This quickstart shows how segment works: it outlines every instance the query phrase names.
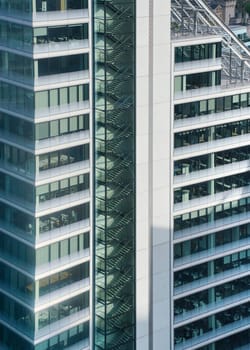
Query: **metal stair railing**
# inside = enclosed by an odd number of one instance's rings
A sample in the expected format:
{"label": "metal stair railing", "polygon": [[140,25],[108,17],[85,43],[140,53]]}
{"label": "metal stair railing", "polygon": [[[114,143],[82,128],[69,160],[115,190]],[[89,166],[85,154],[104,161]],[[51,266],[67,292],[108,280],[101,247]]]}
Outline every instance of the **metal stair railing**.
{"label": "metal stair railing", "polygon": [[224,76],[229,78],[230,82],[235,81],[250,81],[250,51],[224,23],[223,21],[219,19],[216,15],[203,0],[172,0],[171,4],[172,26],[172,32],[174,36],[179,35],[202,35],[207,34],[218,35],[222,37],[223,48],[222,53],[222,65]]}

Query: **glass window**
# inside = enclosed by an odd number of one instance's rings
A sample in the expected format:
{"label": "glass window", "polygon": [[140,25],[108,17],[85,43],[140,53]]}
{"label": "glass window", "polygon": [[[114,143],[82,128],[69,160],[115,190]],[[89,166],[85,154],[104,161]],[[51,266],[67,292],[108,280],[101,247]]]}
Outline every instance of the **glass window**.
{"label": "glass window", "polygon": [[175,88],[175,92],[179,92],[182,91],[183,88],[182,83],[182,77],[180,76],[176,77],[175,78],[174,86]]}
{"label": "glass window", "polygon": [[[36,0],[36,11],[40,12],[55,11],[62,11],[74,9],[75,10],[82,9],[86,9],[88,6],[88,1],[86,0],[60,0],[62,1],[49,0],[45,1],[41,0]],[[24,0],[27,1],[29,0]]]}
{"label": "glass window", "polygon": [[37,195],[39,198],[39,202],[43,202],[46,201],[47,197],[49,194],[49,185],[47,184],[39,186],[36,189]]}
{"label": "glass window", "polygon": [[78,101],[77,88],[77,86],[71,86],[73,87],[69,87],[69,103],[74,103]]}
{"label": "glass window", "polygon": [[233,97],[233,102],[232,100],[233,107],[232,105],[233,109],[237,109],[240,108],[240,95],[234,95]]}
{"label": "glass window", "polygon": [[66,119],[61,119],[60,122],[60,134],[63,134],[68,133],[68,119],[64,118]]}
{"label": "glass window", "polygon": [[52,152],[50,155],[50,166],[51,168],[58,167],[59,163],[58,152]]}
{"label": "glass window", "polygon": [[207,101],[206,100],[204,101],[200,101],[200,115],[205,114],[207,114]]}
{"label": "glass window", "polygon": [[68,245],[68,240],[64,240],[60,242],[60,256],[61,258],[68,255],[69,254]]}
{"label": "glass window", "polygon": [[45,246],[47,247],[40,248],[37,252],[37,264],[40,265],[46,264],[49,263],[50,259],[49,254],[49,246]]}
{"label": "glass window", "polygon": [[68,92],[67,88],[61,88],[60,91],[60,105],[63,105],[68,103]]}
{"label": "glass window", "polygon": [[59,134],[59,124],[58,120],[54,120],[56,121],[51,121],[50,124],[50,136],[53,137],[58,136]]}
{"label": "glass window", "polygon": [[76,236],[77,237],[72,237],[70,240],[70,254],[72,254],[78,251],[78,237]]}
{"label": "glass window", "polygon": [[40,140],[45,139],[49,137],[49,123],[47,122],[43,123],[41,123],[37,125],[36,126],[36,138]]}
{"label": "glass window", "polygon": [[51,245],[50,250],[50,261],[51,261],[55,260],[59,258],[59,244],[57,243],[55,243]]}
{"label": "glass window", "polygon": [[59,190],[59,182],[54,182],[50,184],[51,198],[54,198],[58,196]]}
{"label": "glass window", "polygon": [[246,94],[241,94],[241,107],[243,108],[247,107],[248,103],[247,102],[247,94],[245,93]]}
{"label": "glass window", "polygon": [[69,119],[70,123],[70,132],[72,132],[77,131],[78,127],[77,126],[77,117],[72,117]]}
{"label": "glass window", "polygon": [[37,109],[43,108],[47,108],[49,104],[48,101],[48,91],[40,91],[35,94],[35,105]]}
{"label": "glass window", "polygon": [[58,90],[56,89],[52,89],[54,90],[50,90],[50,107],[57,106],[58,104]]}

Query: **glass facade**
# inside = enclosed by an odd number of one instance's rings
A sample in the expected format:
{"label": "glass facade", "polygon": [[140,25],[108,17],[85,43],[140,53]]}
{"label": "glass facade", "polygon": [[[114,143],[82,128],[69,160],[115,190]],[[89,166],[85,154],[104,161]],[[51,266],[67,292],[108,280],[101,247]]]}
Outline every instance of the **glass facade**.
{"label": "glass facade", "polygon": [[[50,11],[60,11],[71,10],[84,9],[88,7],[88,1],[86,0],[60,0],[50,0],[44,1],[40,0],[36,0],[36,11],[43,11],[41,12]],[[45,4],[42,3],[45,2]]]}
{"label": "glass facade", "polygon": [[191,157],[180,160],[174,162],[174,175],[186,175],[192,172],[208,169],[209,168],[218,167],[222,165],[226,165],[232,163],[244,161],[249,159],[250,151],[250,147],[246,146],[237,148],[232,148],[232,145],[229,145],[230,148],[224,147],[223,151],[211,153],[195,157]]}
{"label": "glass facade", "polygon": [[[180,103],[180,95],[175,95],[173,119],[178,131],[173,133],[174,155],[174,172],[173,207],[173,274],[174,348],[179,350],[193,348],[203,350],[237,349],[249,345],[249,335],[247,331],[240,333],[240,327],[249,324],[250,309],[248,300],[250,251],[249,246],[249,208],[250,200],[248,195],[249,173],[247,166],[241,170],[249,159],[250,150],[248,145],[239,141],[249,134],[249,119],[247,115],[250,104],[250,93],[246,90],[223,91],[221,84],[224,77],[220,70],[175,76],[175,93],[199,88],[219,86],[217,97],[200,99],[198,94],[191,97],[191,90],[189,96],[189,102]],[[179,46],[177,41],[174,54],[176,71],[184,63],[201,61],[206,60],[212,63],[214,59],[220,60],[221,55],[225,54],[223,46],[220,42],[196,44],[194,37],[193,45]],[[221,335],[221,341],[214,341],[214,337]],[[240,334],[245,334],[246,339],[240,340]],[[234,142],[234,137],[238,137],[239,142]],[[235,333],[232,339],[231,332]],[[205,126],[208,119],[209,125]],[[232,120],[233,115],[237,118]]]}
{"label": "glass facade", "polygon": [[[248,223],[243,225],[216,232],[209,235],[200,236],[196,238],[186,240],[180,243],[176,243],[174,246],[174,258],[177,259],[185,257],[189,257],[194,259],[198,255],[194,255],[203,251],[208,253],[213,251],[213,249],[223,246],[224,249],[229,248],[232,246],[241,246],[244,242],[248,242],[248,238],[250,237],[250,228]],[[237,243],[234,245],[230,243]],[[178,260],[175,261],[178,263]]]}
{"label": "glass facade", "polygon": [[231,202],[227,202],[203,209],[193,211],[180,215],[174,217],[174,231],[184,230],[185,229],[190,228],[211,222],[213,222],[225,218],[229,217],[233,218],[234,215],[240,215],[238,214],[248,213],[250,209],[250,197],[243,198]]}
{"label": "glass facade", "polygon": [[187,297],[179,299],[175,303],[175,316],[177,317],[181,315],[185,314],[185,312],[193,311],[198,313],[200,307],[208,305],[208,306],[212,306],[214,302],[224,301],[224,299],[237,295],[242,296],[248,292],[249,286],[250,281],[249,276],[241,278],[226,283],[222,283],[216,286],[194,294],[186,296]]}
{"label": "glass facade", "polygon": [[238,110],[241,108],[246,108],[250,106],[250,93],[241,93],[243,94],[238,94],[213,98],[206,100],[202,100],[194,101],[187,103],[179,104],[175,104],[174,111],[174,116],[175,120],[182,119],[191,118],[199,116],[211,114],[216,113],[220,113],[233,110]]}
{"label": "glass facade", "polygon": [[47,295],[48,294],[52,292],[62,288],[69,284],[80,283],[78,284],[83,284],[85,280],[89,278],[89,262],[86,262],[86,263],[78,265],[72,268],[53,274],[48,277],[43,278],[39,280],[39,296]]}
{"label": "glass facade", "polygon": [[0,27],[0,44],[12,48],[30,52],[34,51],[40,47],[50,43],[58,45],[67,43],[72,44],[76,44],[76,40],[80,45],[80,41],[88,40],[88,24],[72,24],[61,26],[42,27],[34,28],[16,23],[6,22],[8,21],[1,20]]}
{"label": "glass facade", "polygon": [[34,0],[36,1],[28,0],[22,0],[21,2],[18,0],[0,0],[0,10],[3,14],[7,15],[21,17],[26,18],[31,18],[32,13],[38,12],[57,11],[67,11],[87,9],[88,7],[88,0]]}
{"label": "glass facade", "polygon": [[175,63],[191,62],[193,61],[207,59],[220,58],[221,56],[221,42],[216,43],[195,45],[193,45],[180,47],[176,47],[175,50]]}
{"label": "glass facade", "polygon": [[175,89],[175,93],[184,91],[189,90],[220,85],[221,79],[221,73],[220,69],[215,71],[203,72],[199,73],[191,74],[180,76],[176,76],[174,82]]}
{"label": "glass facade", "polygon": [[22,82],[25,82],[29,84],[33,84],[33,80],[41,77],[59,74],[75,72],[82,71],[87,71],[89,66],[88,59],[88,54],[83,54],[66,56],[58,57],[47,58],[36,60],[23,56],[4,51],[0,51],[0,74],[7,79],[10,79]]}
{"label": "glass facade", "polygon": [[77,344],[81,343],[87,347],[88,342],[85,340],[88,336],[89,332],[89,325],[87,321],[78,325],[47,340],[42,342],[38,345],[34,346],[26,340],[9,329],[4,327],[5,326],[0,325],[0,339],[2,343],[6,345],[8,350],[24,349],[27,350],[55,350],[59,346],[60,350],[68,349],[68,347],[73,346],[77,346]]}
{"label": "glass facade", "polygon": [[96,161],[95,176],[95,249],[96,256],[95,267],[95,310],[94,348],[101,350],[135,350],[135,339],[135,217],[135,102],[135,7],[136,1],[104,1],[95,0],[94,5],[94,54],[95,64],[94,69],[95,79],[94,83],[95,95],[95,157]]}
{"label": "glass facade", "polygon": [[50,112],[49,109],[53,107],[54,112],[56,107],[58,108],[67,105],[75,104],[90,100],[89,99],[89,86],[88,84],[57,88],[35,92],[26,88],[21,87],[11,84],[0,81],[0,96],[1,108],[7,111],[20,113],[24,116],[34,118],[35,114],[39,112],[45,114]]}
{"label": "glass facade", "polygon": [[89,146],[87,143],[86,145],[78,146],[57,151],[44,154],[38,157],[39,171],[41,172],[50,169],[82,161],[88,160],[89,158]]}
{"label": "glass facade", "polygon": [[227,176],[228,177],[223,177],[213,180],[202,182],[188,186],[184,186],[178,189],[175,189],[174,194],[174,203],[178,203],[183,202],[190,200],[199,198],[234,189],[241,187],[248,186],[250,183],[249,172],[239,174]]}
{"label": "glass facade", "polygon": [[88,348],[90,341],[90,285],[91,275],[90,254],[92,242],[90,185],[92,176],[89,166],[91,156],[89,143],[91,138],[90,129],[91,123],[89,81],[89,35],[88,0],[0,0],[0,15],[5,19],[0,22],[0,139],[0,285],[1,289],[0,298],[0,348],[11,350],[66,350],[70,348],[81,349]]}
{"label": "glass facade", "polygon": [[233,308],[215,314],[215,315],[207,317],[191,323],[187,326],[180,327],[175,333],[175,344],[179,344],[180,342],[184,342],[195,337],[209,333],[213,331],[215,333],[217,329],[221,328],[221,327],[229,325],[240,320],[248,319],[249,315],[249,309],[250,303],[246,303]]}
{"label": "glass facade", "polygon": [[[15,268],[8,265],[7,253],[5,254],[6,262],[0,262],[0,284],[2,289],[10,293],[15,297],[21,300],[21,301],[25,301],[28,305],[33,305],[35,298],[35,282],[31,275],[28,274],[26,270],[24,270],[21,272]],[[13,247],[13,251],[15,249],[16,254],[18,257],[19,252],[17,252],[17,248]],[[1,247],[3,247],[5,243],[1,243]],[[13,260],[11,257],[11,264],[13,264]],[[18,265],[21,262],[17,259],[16,262],[18,261]],[[1,256],[3,253],[2,248],[1,250]],[[25,253],[24,248],[21,252]],[[9,251],[12,247],[8,247]],[[1,337],[1,331],[0,334]]]}
{"label": "glass facade", "polygon": [[187,146],[206,142],[213,141],[225,138],[247,134],[250,132],[250,120],[245,120],[231,123],[227,123],[207,128],[193,129],[191,131],[187,131],[178,133],[175,133],[175,138],[174,142],[175,144],[175,148]]}

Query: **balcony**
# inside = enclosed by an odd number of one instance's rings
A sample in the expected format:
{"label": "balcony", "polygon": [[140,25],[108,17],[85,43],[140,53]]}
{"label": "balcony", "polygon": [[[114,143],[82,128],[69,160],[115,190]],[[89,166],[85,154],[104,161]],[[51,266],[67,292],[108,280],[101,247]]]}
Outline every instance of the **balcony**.
{"label": "balcony", "polygon": [[186,284],[180,286],[176,286],[174,290],[174,296],[177,298],[182,297],[189,294],[193,294],[197,291],[198,291],[210,288],[214,286],[219,285],[228,281],[233,280],[237,278],[243,277],[248,275],[249,273],[250,264],[245,264],[247,265],[242,265],[238,267],[233,268],[217,274],[202,278]]}
{"label": "balcony", "polygon": [[13,133],[6,131],[0,130],[0,138],[5,142],[15,147],[21,148],[28,152],[35,154],[38,154],[46,152],[50,152],[52,148],[55,149],[65,148],[89,142],[90,134],[89,130],[78,131],[62,135],[41,140],[33,141],[24,137],[19,136]]}
{"label": "balcony", "polygon": [[87,112],[89,112],[90,106],[90,101],[86,100],[85,101],[66,104],[58,106],[53,107],[41,108],[33,110],[34,115],[33,118],[36,119],[36,123],[41,122],[49,121],[52,116],[54,117],[59,116],[61,117],[59,118],[65,118],[74,113],[83,114]]}
{"label": "balcony", "polygon": [[236,252],[243,250],[250,249],[250,238],[239,240],[238,240],[234,242],[225,244],[214,248],[205,250],[195,254],[190,255],[180,258],[174,260],[174,268],[176,271],[197,264],[219,258],[220,257]]}
{"label": "balcony", "polygon": [[180,175],[174,176],[174,187],[177,187],[184,186],[192,184],[215,179],[220,177],[224,177],[228,175],[233,175],[244,172],[248,171],[250,168],[250,160],[244,160],[246,161],[241,161],[218,166],[213,168],[210,168],[198,171],[188,172],[182,175]]}
{"label": "balcony", "polygon": [[49,263],[37,266],[36,265],[35,271],[35,275],[37,280],[48,276],[63,270],[70,266],[74,266],[86,261],[88,261],[90,256],[90,251],[89,249],[85,249],[81,251],[73,254],[68,255],[64,257],[53,261]]}
{"label": "balcony", "polygon": [[182,75],[193,74],[207,71],[211,71],[218,70],[222,68],[221,62],[221,58],[216,58],[218,59],[208,59],[198,60],[187,62],[176,63],[174,67],[174,75]]}
{"label": "balcony", "polygon": [[69,147],[73,147],[77,145],[89,143],[90,139],[90,134],[89,130],[86,130],[82,131],[74,132],[67,134],[65,134],[60,136],[47,138],[42,140],[36,141],[34,146],[35,148],[35,154],[39,154],[47,152],[51,152],[52,148],[54,152],[54,150],[63,148],[64,149]]}
{"label": "balcony", "polygon": [[49,182],[53,180],[53,178],[61,178],[59,177],[65,178],[65,174],[69,175],[75,173],[85,173],[90,171],[90,162],[91,161],[87,160],[86,161],[82,161],[73,163],[71,164],[65,165],[55,168],[54,168],[37,173],[36,180],[36,185],[38,185],[38,182]]}
{"label": "balcony", "polygon": [[175,327],[178,327],[190,322],[193,322],[201,318],[206,317],[215,313],[226,310],[227,308],[231,308],[238,305],[249,301],[250,291],[248,290],[223,299],[218,301],[214,301],[214,302],[208,304],[202,303],[203,305],[194,309],[194,310],[182,313],[181,315],[177,315],[174,319]]}
{"label": "balcony", "polygon": [[198,100],[205,100],[209,98],[217,97],[221,97],[228,94],[235,95],[233,94],[248,92],[249,90],[249,82],[244,83],[242,82],[239,84],[232,84],[227,86],[223,85],[220,85],[195,89],[188,90],[179,92],[174,95],[174,102],[177,103],[185,103],[190,101],[190,102]]}
{"label": "balcony", "polygon": [[67,73],[55,74],[38,77],[35,78],[34,83],[34,87],[36,91],[41,89],[48,88],[57,88],[61,86],[62,85],[64,86],[68,84],[68,85],[72,86],[74,82],[75,85],[81,83],[82,81],[89,80],[89,70],[81,70],[83,71],[78,71]]}
{"label": "balcony", "polygon": [[176,243],[185,239],[188,239],[206,235],[210,233],[225,229],[236,226],[244,224],[250,222],[249,212],[235,215],[218,220],[207,223],[200,225],[195,226],[184,230],[178,231],[174,233],[174,239],[175,243]]}
{"label": "balcony", "polygon": [[45,327],[35,332],[35,343],[37,343],[51,337],[56,334],[61,333],[66,330],[71,328],[75,325],[80,324],[89,320],[90,314],[90,310],[91,309],[87,308],[83,310],[82,310],[62,319],[56,322],[52,323]]}
{"label": "balcony", "polygon": [[35,312],[39,311],[61,301],[62,300],[73,297],[81,292],[85,292],[90,286],[90,280],[89,278],[85,278],[85,279],[72,283],[71,284],[69,280],[63,287],[58,288],[54,291],[46,294],[40,297],[35,304]]}
{"label": "balcony", "polygon": [[217,193],[202,197],[175,204],[174,207],[174,215],[179,215],[190,212],[195,210],[199,210],[205,208],[207,208],[221,204],[235,200],[238,200],[250,196],[250,186],[243,186],[245,187],[241,187],[226,191]]}
{"label": "balcony", "polygon": [[77,232],[81,233],[90,230],[90,222],[89,218],[84,220],[78,221],[74,223],[51,230],[45,233],[38,235],[40,236],[36,238],[36,249],[37,247],[42,245],[46,245],[50,243],[50,241],[54,241],[59,239],[63,239],[64,235],[68,237]]}
{"label": "balcony", "polygon": [[211,331],[202,334],[202,335],[194,337],[194,338],[186,340],[187,341],[175,345],[175,350],[194,350],[206,345],[210,343],[223,338],[227,336],[228,335],[232,335],[239,332],[249,328],[250,317],[248,317],[241,320],[222,326],[221,327]]}
{"label": "balcony", "polygon": [[250,114],[250,107],[245,107],[247,108],[234,109],[219,113],[215,113],[198,116],[190,118],[186,118],[180,119],[174,121],[174,132],[180,132],[190,130],[218,125],[225,123],[239,121],[248,119]]}
{"label": "balcony", "polygon": [[236,136],[234,137],[230,137],[218,140],[207,142],[176,148],[174,151],[174,160],[179,160],[196,156],[198,156],[212,152],[223,151],[227,149],[236,148],[249,145],[249,134],[245,134],[245,135]]}
{"label": "balcony", "polygon": [[60,42],[52,42],[39,44],[35,44],[33,47],[33,56],[35,59],[42,58],[57,56],[58,56],[59,53],[63,52],[67,52],[67,54],[71,54],[75,52],[75,51],[80,52],[85,52],[89,50],[89,40],[85,39],[86,40],[78,40],[74,39],[76,40],[63,40]]}
{"label": "balcony", "polygon": [[38,203],[36,206],[36,215],[40,216],[49,214],[59,210],[62,210],[69,207],[84,203],[90,201],[90,191],[88,190],[82,190],[84,191],[80,191],[60,197]]}
{"label": "balcony", "polygon": [[10,319],[6,316],[1,313],[0,318],[1,323],[8,325],[10,328],[20,334],[22,337],[30,342],[33,341],[33,337],[35,336],[35,343],[41,342],[51,337],[64,331],[88,320],[89,320],[90,311],[88,307],[82,310],[62,319],[51,324],[35,332],[27,326],[33,321],[31,321],[22,317],[18,320]]}
{"label": "balcony", "polygon": [[90,340],[88,339],[80,341],[76,344],[69,347],[68,348],[67,350],[90,350]]}
{"label": "balcony", "polygon": [[34,27],[47,26],[57,25],[64,24],[62,25],[73,23],[83,23],[88,21],[89,19],[89,13],[88,9],[83,9],[81,10],[76,10],[58,11],[54,11],[34,12],[33,15],[32,20],[32,24]]}

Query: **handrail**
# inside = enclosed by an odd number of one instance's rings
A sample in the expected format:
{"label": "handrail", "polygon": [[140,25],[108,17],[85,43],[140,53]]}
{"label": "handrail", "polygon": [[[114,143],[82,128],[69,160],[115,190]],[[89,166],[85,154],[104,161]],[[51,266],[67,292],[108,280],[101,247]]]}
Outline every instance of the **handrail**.
{"label": "handrail", "polygon": [[194,0],[199,3],[201,7],[203,7],[215,22],[232,38],[232,40],[236,42],[240,47],[247,55],[249,58],[250,60],[250,51],[232,31],[210,8],[203,0]]}
{"label": "handrail", "polygon": [[[194,35],[203,33],[212,34],[216,34],[221,36],[223,45],[222,62],[222,67],[225,77],[229,78],[231,84],[235,80],[246,81],[250,81],[250,51],[222,20],[221,20],[203,0],[172,0],[172,4],[171,9],[173,22],[180,26],[180,33],[184,35],[189,34]],[[173,27],[174,33],[178,34],[178,29],[176,32],[176,27]]]}

